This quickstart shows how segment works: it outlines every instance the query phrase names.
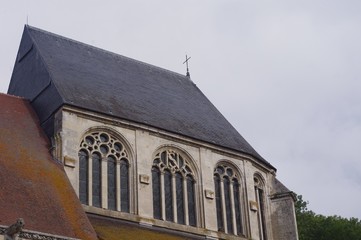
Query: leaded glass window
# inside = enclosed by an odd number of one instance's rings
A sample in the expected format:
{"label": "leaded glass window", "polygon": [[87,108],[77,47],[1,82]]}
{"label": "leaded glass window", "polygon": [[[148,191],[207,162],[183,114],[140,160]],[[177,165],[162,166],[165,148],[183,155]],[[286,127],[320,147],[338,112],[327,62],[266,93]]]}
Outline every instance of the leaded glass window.
{"label": "leaded glass window", "polygon": [[[80,144],[79,157],[79,197],[82,203],[85,204],[97,207],[107,208],[113,210],[126,212],[130,212],[130,172],[129,155],[122,142],[113,134],[103,131],[94,131],[84,136]],[[106,179],[106,183],[102,183],[102,179]],[[102,199],[106,199],[106,201],[102,203]],[[103,185],[106,189],[101,189]],[[101,195],[105,192],[105,196]]]}
{"label": "leaded glass window", "polygon": [[244,235],[243,231],[242,220],[242,210],[241,191],[240,178],[236,171],[229,164],[223,163],[217,166],[214,171],[215,197],[216,208],[217,218],[217,224],[218,230],[230,234],[240,235]]}
{"label": "leaded glass window", "polygon": [[109,155],[107,164],[108,166],[108,209],[115,210],[116,210],[116,161],[114,157]]}
{"label": "leaded glass window", "polygon": [[196,183],[194,173],[190,164],[189,160],[184,158],[182,154],[172,149],[167,149],[157,153],[154,159],[152,168],[153,200],[153,210],[154,218],[197,227],[195,185]]}
{"label": "leaded glass window", "polygon": [[214,175],[215,191],[216,208],[217,218],[217,223],[218,231],[224,231],[223,217],[222,213],[222,202],[221,189],[221,185],[220,176],[217,174]]}
{"label": "leaded glass window", "polygon": [[88,175],[89,173],[88,168],[89,163],[88,158],[88,154],[86,151],[82,150],[80,151],[79,152],[79,170],[80,168],[79,177],[79,196],[81,203],[86,204],[88,204]]}
{"label": "leaded glass window", "polygon": [[173,221],[173,200],[172,195],[173,197],[172,184],[172,175],[169,170],[166,170],[164,173],[164,183],[165,201],[166,221]]}
{"label": "leaded glass window", "polygon": [[153,199],[153,214],[155,219],[160,219],[162,218],[161,211],[161,199],[160,180],[161,174],[160,176],[160,171],[157,167],[153,167],[152,169],[152,173]]}
{"label": "leaded glass window", "polygon": [[228,177],[224,177],[224,191],[225,205],[226,215],[227,229],[229,233],[232,233],[233,231],[232,224],[233,222],[231,210],[231,204],[230,187],[230,181]]}
{"label": "leaded glass window", "polygon": [[187,178],[187,187],[188,205],[189,223],[189,225],[194,226],[196,226],[196,216],[195,199],[195,195],[194,190],[195,192],[194,186],[195,182],[192,176],[188,175]]}
{"label": "leaded glass window", "polygon": [[178,172],[175,174],[176,178],[176,193],[177,211],[177,222],[181,224],[185,224],[184,211],[184,203],[183,196],[184,198],[183,183],[183,178],[181,174],[181,173]]}
{"label": "leaded glass window", "polygon": [[93,153],[92,156],[92,178],[93,176],[92,183],[92,200],[93,206],[100,207],[101,207],[101,158],[99,153]]}
{"label": "leaded glass window", "polygon": [[236,223],[237,233],[241,233],[242,231],[242,220],[240,204],[241,204],[240,197],[240,186],[237,179],[235,179],[233,188],[234,194],[233,192],[234,198],[235,213]]}
{"label": "leaded glass window", "polygon": [[121,182],[120,186],[121,198],[121,211],[125,212],[129,212],[129,168],[129,164],[127,160],[123,158],[120,161],[120,172]]}

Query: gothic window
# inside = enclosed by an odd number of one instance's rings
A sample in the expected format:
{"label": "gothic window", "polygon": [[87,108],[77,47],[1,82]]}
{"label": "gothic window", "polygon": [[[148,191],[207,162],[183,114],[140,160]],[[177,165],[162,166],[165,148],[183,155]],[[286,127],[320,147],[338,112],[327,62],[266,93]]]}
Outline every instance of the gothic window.
{"label": "gothic window", "polygon": [[171,149],[160,151],[154,158],[152,170],[153,204],[153,210],[154,218],[173,222],[186,225],[195,226],[197,225],[196,214],[195,186],[196,183],[195,177],[189,162],[183,155],[178,152]]}
{"label": "gothic window", "polygon": [[242,217],[241,196],[240,177],[232,167],[227,164],[223,163],[217,166],[214,171],[215,196],[217,219],[217,224],[218,230],[230,234],[243,235]]}
{"label": "gothic window", "polygon": [[129,159],[128,153],[119,139],[109,133],[101,131],[98,131],[87,134],[81,141],[79,153],[79,197],[82,203],[85,204],[97,207],[107,208],[111,210],[126,212],[130,211]]}
{"label": "gothic window", "polygon": [[258,210],[258,217],[259,235],[259,239],[262,240],[267,240],[266,228],[265,219],[265,208],[264,189],[264,185],[263,185],[261,180],[260,177],[256,176],[254,178],[254,182],[255,194]]}

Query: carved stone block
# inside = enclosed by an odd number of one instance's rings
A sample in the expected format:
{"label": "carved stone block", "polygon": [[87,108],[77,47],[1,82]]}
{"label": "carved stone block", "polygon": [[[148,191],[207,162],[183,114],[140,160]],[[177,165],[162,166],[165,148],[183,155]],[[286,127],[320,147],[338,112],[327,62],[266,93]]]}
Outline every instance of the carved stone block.
{"label": "carved stone block", "polygon": [[150,178],[148,175],[144,174],[141,174],[140,173],[139,178],[140,183],[147,184],[151,183],[150,182]]}
{"label": "carved stone block", "polygon": [[68,156],[65,156],[64,159],[64,165],[68,167],[75,168],[75,164],[76,160]]}
{"label": "carved stone block", "polygon": [[258,211],[258,206],[257,202],[253,201],[249,201],[250,205],[250,209],[253,211]]}
{"label": "carved stone block", "polygon": [[208,199],[214,199],[214,192],[210,190],[205,190],[205,197]]}

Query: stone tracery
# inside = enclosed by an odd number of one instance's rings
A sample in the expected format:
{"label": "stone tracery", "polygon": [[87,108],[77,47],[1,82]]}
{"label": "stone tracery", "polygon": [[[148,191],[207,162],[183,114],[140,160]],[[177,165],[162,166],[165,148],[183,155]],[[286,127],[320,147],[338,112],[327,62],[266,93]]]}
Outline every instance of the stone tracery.
{"label": "stone tracery", "polygon": [[[79,158],[79,196],[82,203],[85,204],[100,207],[106,205],[108,209],[126,212],[129,212],[129,166],[129,154],[120,140],[111,133],[103,131],[95,131],[85,135],[80,143]],[[102,190],[101,188],[102,176],[106,176],[107,180],[107,203],[102,203]],[[102,167],[102,162],[106,162],[106,167]]]}

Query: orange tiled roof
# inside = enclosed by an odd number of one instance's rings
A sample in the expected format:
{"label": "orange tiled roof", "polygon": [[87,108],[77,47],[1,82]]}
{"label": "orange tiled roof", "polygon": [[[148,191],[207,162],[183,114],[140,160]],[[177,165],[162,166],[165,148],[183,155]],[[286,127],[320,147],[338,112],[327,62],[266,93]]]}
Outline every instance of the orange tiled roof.
{"label": "orange tiled roof", "polygon": [[20,217],[25,220],[25,229],[46,233],[82,239],[97,239],[96,235],[63,169],[62,164],[53,160],[49,152],[50,144],[39,125],[38,120],[28,101],[24,99],[4,94],[0,94],[0,213],[0,225],[11,225]]}

